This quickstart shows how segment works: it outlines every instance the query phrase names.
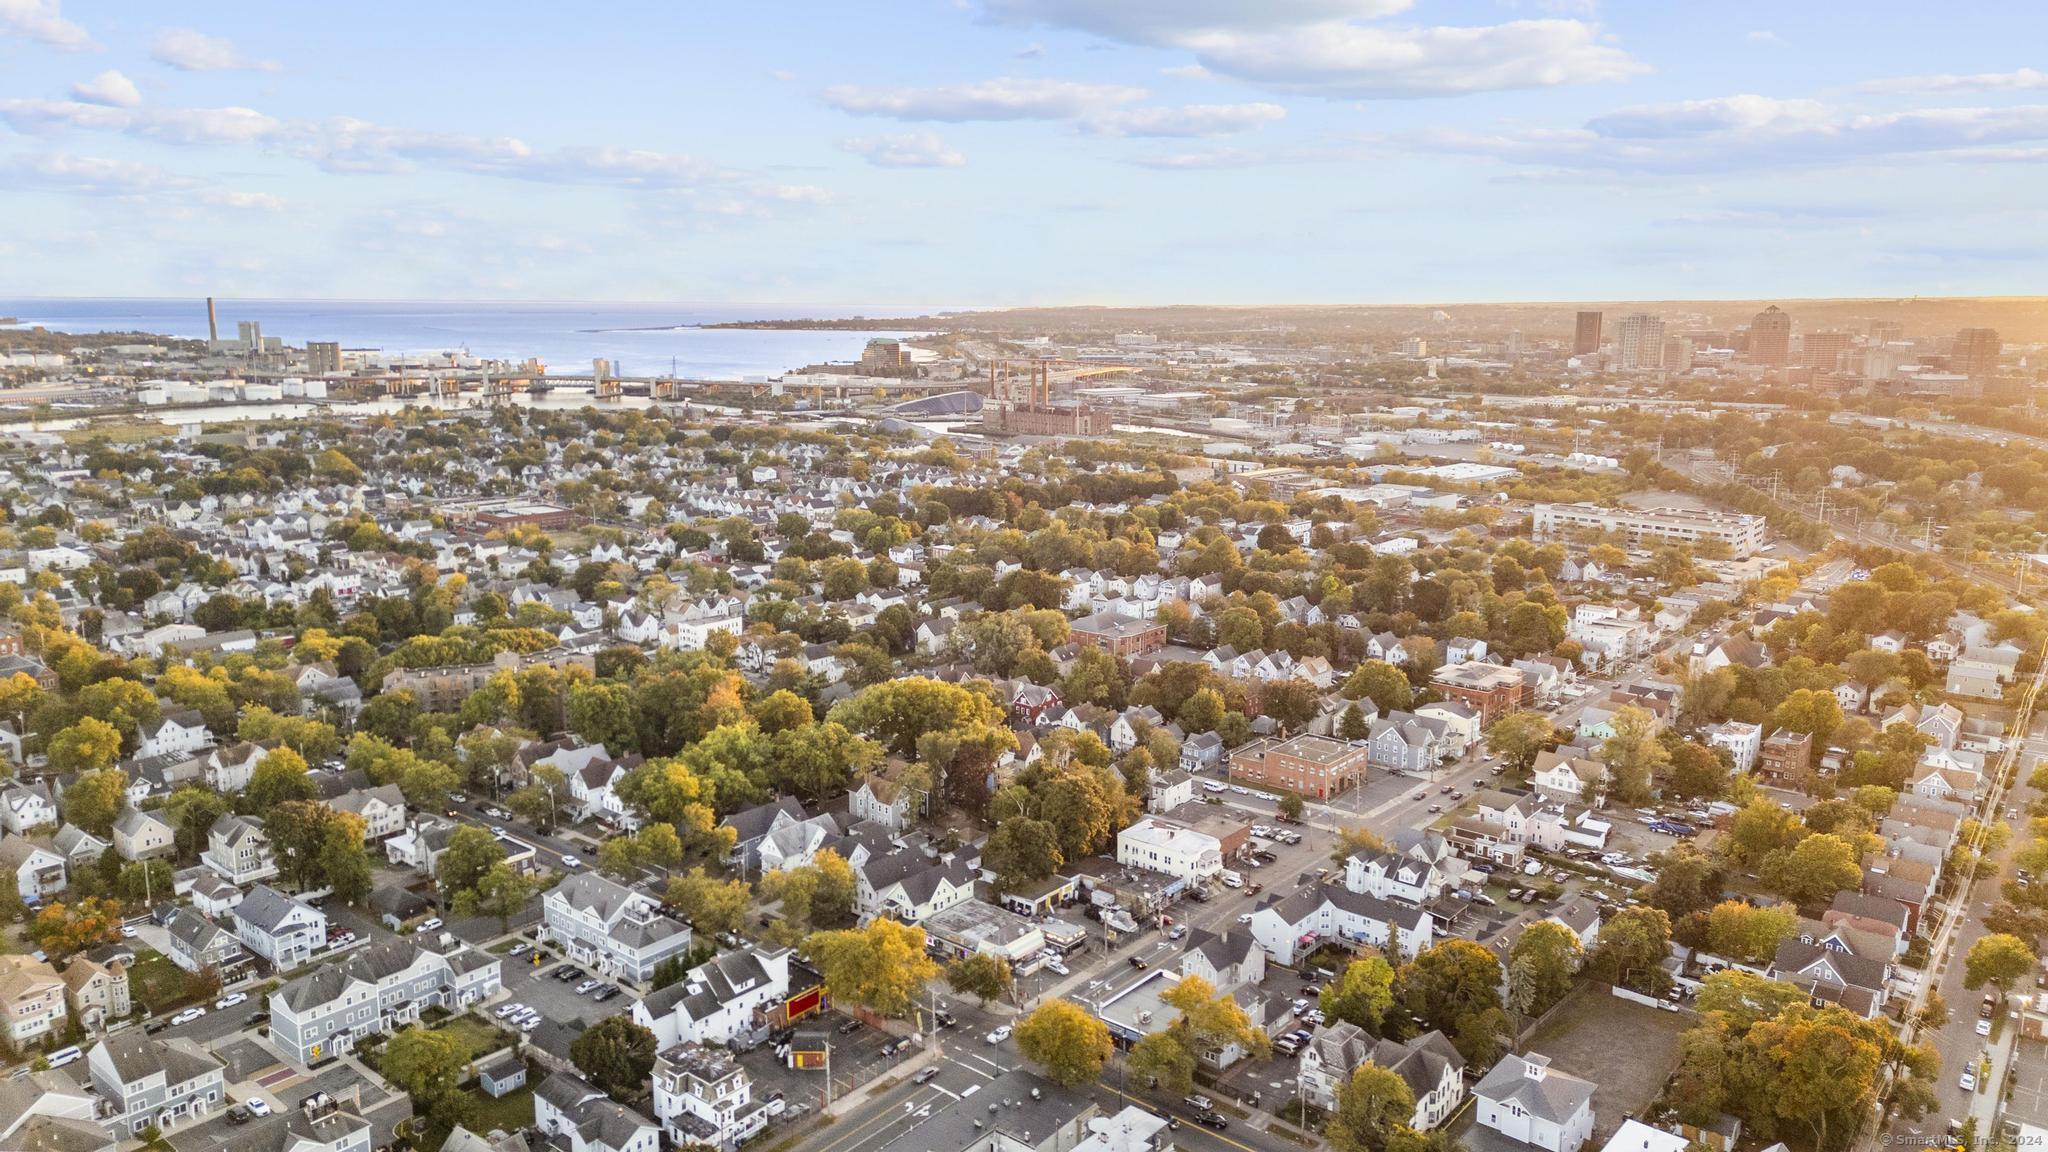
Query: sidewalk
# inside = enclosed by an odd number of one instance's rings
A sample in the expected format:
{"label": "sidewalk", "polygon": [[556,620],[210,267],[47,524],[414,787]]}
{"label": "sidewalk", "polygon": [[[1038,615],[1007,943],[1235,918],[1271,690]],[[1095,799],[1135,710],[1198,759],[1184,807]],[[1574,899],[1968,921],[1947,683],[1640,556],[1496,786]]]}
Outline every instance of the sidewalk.
{"label": "sidewalk", "polygon": [[927,1066],[934,1066],[943,1062],[943,1042],[935,1036],[917,1055],[905,1060],[862,1085],[834,1099],[820,1110],[821,1115],[838,1116],[864,1103],[874,1094],[876,1085],[885,1083],[891,1088],[906,1082]]}

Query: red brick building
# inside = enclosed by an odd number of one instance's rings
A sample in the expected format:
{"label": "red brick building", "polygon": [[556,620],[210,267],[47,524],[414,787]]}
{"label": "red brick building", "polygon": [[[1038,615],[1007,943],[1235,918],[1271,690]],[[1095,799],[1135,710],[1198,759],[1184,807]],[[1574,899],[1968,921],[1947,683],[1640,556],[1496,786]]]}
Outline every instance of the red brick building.
{"label": "red brick building", "polygon": [[1279,788],[1317,799],[1327,799],[1365,780],[1369,757],[1369,746],[1316,735],[1299,735],[1283,741],[1261,740],[1246,746],[1230,755],[1229,775],[1248,783]]}
{"label": "red brick building", "polygon": [[1508,712],[1520,707],[1524,692],[1524,674],[1517,669],[1476,661],[1440,668],[1432,677],[1432,684],[1446,697],[1466,704],[1478,714],[1480,727],[1484,730]]}
{"label": "red brick building", "polygon": [[1164,647],[1167,642],[1167,630],[1163,624],[1153,620],[1142,620],[1107,612],[1094,614],[1072,622],[1070,626],[1070,638],[1082,647],[1099,648],[1119,657],[1138,655]]}

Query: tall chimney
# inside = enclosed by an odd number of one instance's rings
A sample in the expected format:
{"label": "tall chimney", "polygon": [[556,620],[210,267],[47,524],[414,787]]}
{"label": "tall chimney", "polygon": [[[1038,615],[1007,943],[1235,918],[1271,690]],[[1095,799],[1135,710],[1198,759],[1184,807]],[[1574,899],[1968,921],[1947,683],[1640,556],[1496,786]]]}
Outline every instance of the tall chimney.
{"label": "tall chimney", "polygon": [[209,343],[218,342],[217,314],[214,298],[209,296],[206,301],[207,313],[209,328]]}

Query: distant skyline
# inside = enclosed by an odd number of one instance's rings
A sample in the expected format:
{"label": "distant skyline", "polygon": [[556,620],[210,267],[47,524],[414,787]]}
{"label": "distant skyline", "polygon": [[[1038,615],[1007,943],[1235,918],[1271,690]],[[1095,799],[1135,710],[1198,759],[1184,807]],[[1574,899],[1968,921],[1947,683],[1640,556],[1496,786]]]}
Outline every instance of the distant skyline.
{"label": "distant skyline", "polygon": [[853,5],[806,2],[589,5],[138,3],[0,0],[0,209],[0,295],[755,302],[949,301],[955,304],[1383,303],[2037,294],[2048,240],[2048,70],[2032,57],[2048,30],[2048,7],[2013,3],[1818,5],[1497,0],[932,0]]}

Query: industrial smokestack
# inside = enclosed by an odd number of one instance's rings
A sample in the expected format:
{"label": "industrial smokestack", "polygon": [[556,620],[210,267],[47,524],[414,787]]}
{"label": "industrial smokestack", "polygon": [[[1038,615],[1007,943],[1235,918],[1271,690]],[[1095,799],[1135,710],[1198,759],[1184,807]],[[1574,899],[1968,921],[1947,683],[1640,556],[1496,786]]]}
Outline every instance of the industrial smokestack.
{"label": "industrial smokestack", "polygon": [[206,303],[209,328],[209,343],[218,343],[217,313],[214,298],[208,296]]}

